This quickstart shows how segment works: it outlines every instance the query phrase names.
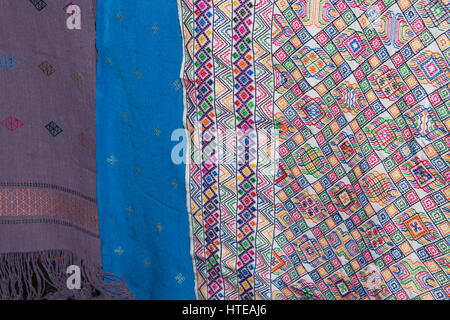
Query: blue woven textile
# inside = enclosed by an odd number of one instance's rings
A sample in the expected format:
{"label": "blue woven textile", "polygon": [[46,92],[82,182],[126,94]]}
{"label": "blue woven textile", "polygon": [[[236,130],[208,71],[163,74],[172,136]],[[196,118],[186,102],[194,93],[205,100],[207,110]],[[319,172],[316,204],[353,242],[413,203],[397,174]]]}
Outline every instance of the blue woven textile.
{"label": "blue woven textile", "polygon": [[179,76],[182,60],[182,46],[176,1],[165,1],[163,6],[159,0],[137,1],[116,0],[112,1],[99,1],[97,11],[97,38],[98,60],[97,99],[97,137],[98,195],[103,262],[104,270],[123,276],[138,299],[194,299],[194,278],[190,253],[189,224],[186,212],[185,169],[184,165],[175,165],[171,159],[171,151],[177,142],[170,141],[173,130],[183,127],[183,94]]}

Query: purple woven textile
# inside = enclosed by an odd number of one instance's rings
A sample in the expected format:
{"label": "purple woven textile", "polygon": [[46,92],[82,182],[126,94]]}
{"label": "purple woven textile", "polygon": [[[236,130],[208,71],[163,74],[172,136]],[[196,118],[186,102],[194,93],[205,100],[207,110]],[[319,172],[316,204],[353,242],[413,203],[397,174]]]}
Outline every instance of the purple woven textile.
{"label": "purple woven textile", "polygon": [[[101,269],[101,257],[96,198],[95,117],[96,50],[95,45],[95,14],[96,0],[77,0],[75,4],[69,1],[18,0],[1,0],[0,5],[0,166],[0,299],[130,298],[126,285],[120,280],[103,281],[105,276]],[[78,286],[67,269],[70,265],[80,269],[81,285]],[[73,279],[75,288],[69,284]]]}

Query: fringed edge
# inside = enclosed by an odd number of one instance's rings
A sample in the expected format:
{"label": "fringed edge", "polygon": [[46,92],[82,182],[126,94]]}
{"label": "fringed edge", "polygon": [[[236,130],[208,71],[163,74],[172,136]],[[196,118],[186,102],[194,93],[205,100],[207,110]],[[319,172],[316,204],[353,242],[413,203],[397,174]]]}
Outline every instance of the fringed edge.
{"label": "fringed edge", "polygon": [[[134,296],[129,290],[123,278],[109,273],[104,273],[100,266],[89,263],[71,252],[62,250],[21,253],[8,253],[0,254],[0,300],[135,300]],[[79,289],[70,289],[67,282],[71,275],[67,273],[67,268],[73,265],[79,267],[81,284]]]}

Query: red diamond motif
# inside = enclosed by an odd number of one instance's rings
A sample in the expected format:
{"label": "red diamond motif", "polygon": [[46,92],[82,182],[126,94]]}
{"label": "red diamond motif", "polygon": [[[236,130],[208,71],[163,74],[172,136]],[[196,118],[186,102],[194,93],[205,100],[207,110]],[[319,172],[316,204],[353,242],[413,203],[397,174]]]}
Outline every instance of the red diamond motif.
{"label": "red diamond motif", "polygon": [[18,119],[11,115],[12,116],[10,116],[1,122],[0,123],[0,124],[4,126],[8,129],[12,131],[14,131],[18,129],[24,125],[24,123]]}

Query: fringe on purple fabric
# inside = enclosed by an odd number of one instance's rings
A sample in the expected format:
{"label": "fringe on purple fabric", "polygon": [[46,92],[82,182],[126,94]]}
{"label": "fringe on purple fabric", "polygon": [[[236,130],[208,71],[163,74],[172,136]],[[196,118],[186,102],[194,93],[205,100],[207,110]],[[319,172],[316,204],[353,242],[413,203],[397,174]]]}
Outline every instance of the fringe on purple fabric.
{"label": "fringe on purple fabric", "polygon": [[[0,300],[135,300],[134,296],[129,290],[125,282],[121,277],[108,273],[104,273],[99,266],[88,263],[70,252],[59,250],[52,250],[48,251],[19,253],[8,253],[0,254]],[[70,289],[67,284],[70,274],[67,274],[67,268],[72,265],[80,267],[81,283],[80,289]]]}

